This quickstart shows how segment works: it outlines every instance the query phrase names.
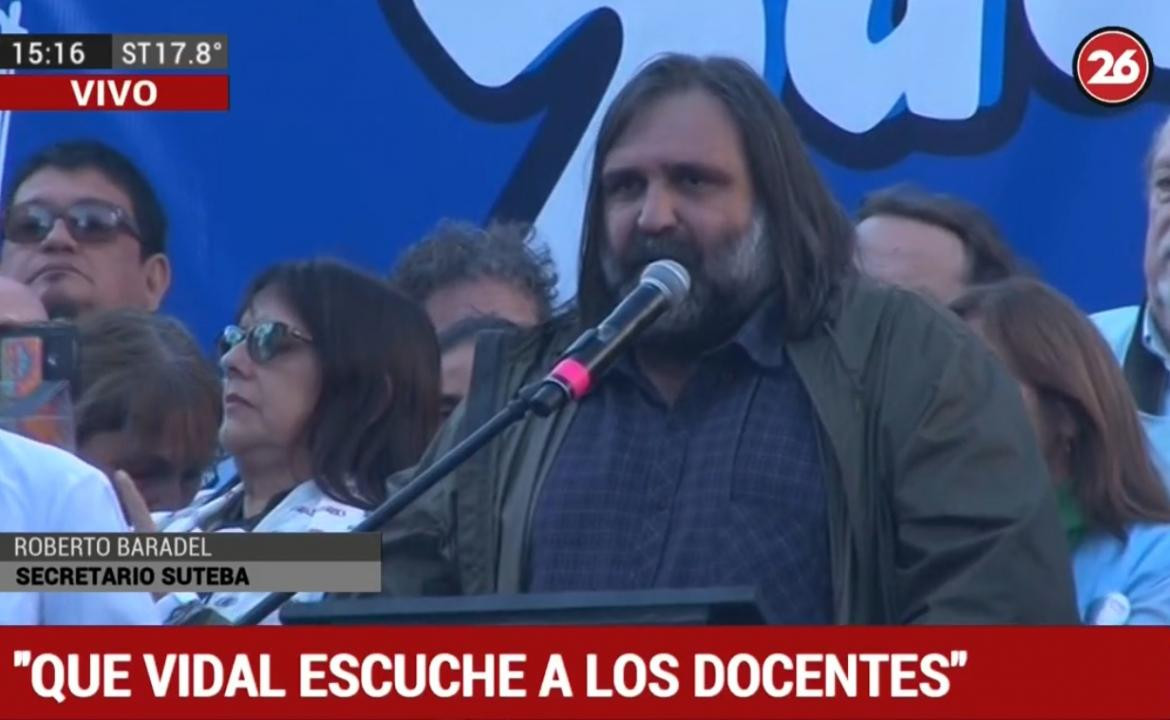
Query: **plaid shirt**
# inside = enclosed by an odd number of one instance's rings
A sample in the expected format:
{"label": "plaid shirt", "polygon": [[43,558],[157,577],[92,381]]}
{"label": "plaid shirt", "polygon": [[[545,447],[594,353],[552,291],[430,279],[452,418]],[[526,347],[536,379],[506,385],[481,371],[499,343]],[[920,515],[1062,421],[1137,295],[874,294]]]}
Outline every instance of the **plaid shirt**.
{"label": "plaid shirt", "polygon": [[826,496],[815,428],[816,416],[798,375],[784,354],[779,305],[775,301],[764,304],[728,344],[707,355],[671,409],[628,357],[614,367],[605,383],[582,403],[536,502],[528,579],[530,591],[619,590],[755,585],[760,593],[768,621],[778,623],[829,623],[832,609]]}

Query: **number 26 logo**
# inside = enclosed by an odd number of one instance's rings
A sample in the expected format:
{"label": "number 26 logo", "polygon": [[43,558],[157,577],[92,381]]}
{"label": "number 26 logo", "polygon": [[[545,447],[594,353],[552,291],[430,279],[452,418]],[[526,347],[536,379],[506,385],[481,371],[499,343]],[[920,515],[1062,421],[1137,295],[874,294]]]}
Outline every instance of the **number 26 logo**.
{"label": "number 26 logo", "polygon": [[1152,76],[1152,58],[1149,48],[1141,37],[1122,27],[1108,27],[1096,30],[1085,37],[1078,46],[1073,58],[1073,75],[1081,91],[1093,101],[1103,105],[1118,106],[1135,101],[1149,86]]}

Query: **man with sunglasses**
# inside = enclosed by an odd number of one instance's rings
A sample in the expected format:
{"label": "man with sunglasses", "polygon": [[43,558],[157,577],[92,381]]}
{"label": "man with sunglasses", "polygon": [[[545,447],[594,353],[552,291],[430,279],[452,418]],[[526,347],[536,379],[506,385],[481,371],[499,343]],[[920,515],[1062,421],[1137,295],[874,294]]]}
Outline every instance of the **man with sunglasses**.
{"label": "man with sunglasses", "polygon": [[96,141],[72,141],[56,144],[37,153],[14,177],[4,201],[0,273],[30,286],[40,297],[51,318],[72,318],[89,311],[128,308],[156,311],[170,286],[171,270],[165,251],[166,218],[160,203],[148,180],[128,158],[112,148]]}

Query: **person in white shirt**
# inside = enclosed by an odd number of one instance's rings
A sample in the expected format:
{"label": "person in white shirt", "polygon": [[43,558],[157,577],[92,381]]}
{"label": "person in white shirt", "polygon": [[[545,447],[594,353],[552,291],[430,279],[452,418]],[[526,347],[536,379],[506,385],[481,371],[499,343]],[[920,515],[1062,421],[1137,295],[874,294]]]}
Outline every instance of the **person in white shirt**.
{"label": "person in white shirt", "polygon": [[[113,488],[104,474],[64,451],[0,429],[0,532],[13,533],[58,532],[129,532]],[[156,625],[160,623],[159,615],[149,594],[144,592],[109,593],[105,592],[0,592],[0,625]]]}
{"label": "person in white shirt", "polygon": [[1166,119],[1157,133],[1149,157],[1147,173],[1148,224],[1145,244],[1144,271],[1146,282],[1146,297],[1142,304],[1114,309],[1095,314],[1092,318],[1122,365],[1126,379],[1134,396],[1155,462],[1166,485],[1170,488],[1170,118]]}

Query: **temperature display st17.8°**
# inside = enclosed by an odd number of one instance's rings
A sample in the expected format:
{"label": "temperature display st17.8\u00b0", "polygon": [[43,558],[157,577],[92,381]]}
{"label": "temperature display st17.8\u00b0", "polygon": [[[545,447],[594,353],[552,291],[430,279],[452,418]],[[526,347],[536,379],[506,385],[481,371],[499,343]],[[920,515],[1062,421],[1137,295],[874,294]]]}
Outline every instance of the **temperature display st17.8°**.
{"label": "temperature display st17.8\u00b0", "polygon": [[227,65],[227,52],[228,44],[226,35],[122,35],[114,34],[113,39],[113,69],[225,69]]}

